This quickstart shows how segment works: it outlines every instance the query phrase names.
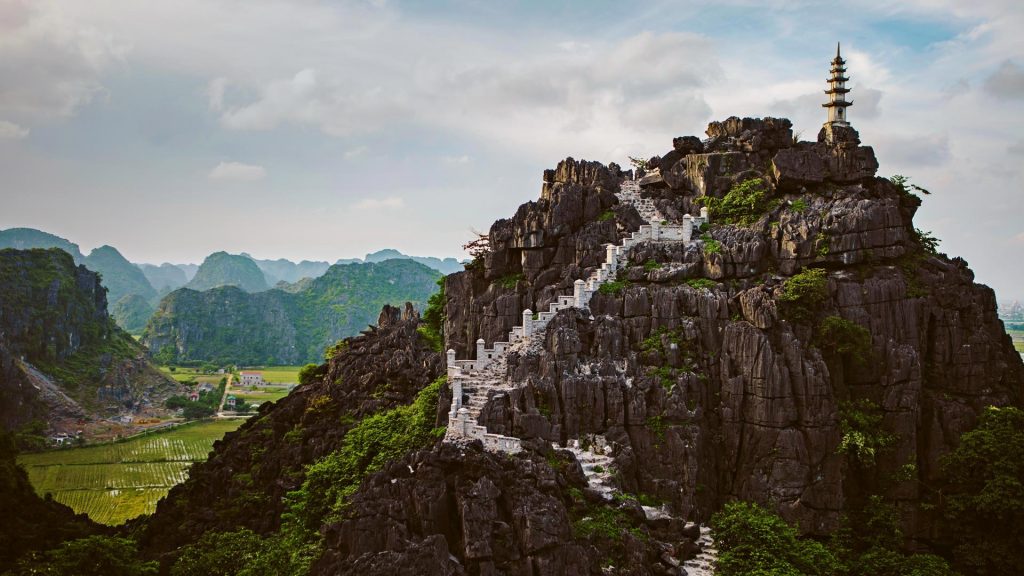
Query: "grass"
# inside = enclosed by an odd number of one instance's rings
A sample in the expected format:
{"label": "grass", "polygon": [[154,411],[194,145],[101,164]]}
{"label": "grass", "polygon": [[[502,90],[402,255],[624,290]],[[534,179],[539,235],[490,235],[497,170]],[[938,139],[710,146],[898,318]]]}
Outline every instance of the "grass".
{"label": "grass", "polygon": [[298,377],[298,373],[302,368],[302,366],[275,366],[267,368],[257,369],[263,373],[263,377],[265,381],[274,384],[296,384],[299,382]]}
{"label": "grass", "polygon": [[69,506],[77,512],[86,514],[99,523],[117,525],[137,516],[153,512],[159,499],[166,495],[170,488],[186,479],[189,467],[193,462],[205,461],[214,441],[243,424],[242,418],[199,422],[115,443],[22,455],[17,460],[25,467],[35,491],[41,495],[52,494],[54,499]]}
{"label": "grass", "polygon": [[176,367],[172,372],[168,366],[160,366],[159,368],[162,373],[181,383],[210,383],[216,385],[224,375],[222,374],[204,374],[198,368],[180,367]]}

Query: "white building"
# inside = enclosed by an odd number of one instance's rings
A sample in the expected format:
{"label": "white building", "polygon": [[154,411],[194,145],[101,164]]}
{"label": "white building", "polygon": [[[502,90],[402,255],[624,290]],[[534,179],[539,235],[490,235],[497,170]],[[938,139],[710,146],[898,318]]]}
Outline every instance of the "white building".
{"label": "white building", "polygon": [[241,386],[260,386],[265,383],[261,372],[255,371],[241,371]]}

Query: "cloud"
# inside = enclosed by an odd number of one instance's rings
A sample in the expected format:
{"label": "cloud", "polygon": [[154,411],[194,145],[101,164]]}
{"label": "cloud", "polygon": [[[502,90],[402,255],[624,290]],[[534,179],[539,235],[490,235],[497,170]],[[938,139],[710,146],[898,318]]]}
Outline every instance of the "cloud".
{"label": "cloud", "polygon": [[67,16],[60,5],[16,0],[0,0],[0,113],[9,117],[31,119],[51,119],[71,116],[104,91],[101,74],[125,55],[126,49],[109,35]]}
{"label": "cloud", "polygon": [[364,156],[368,151],[368,147],[360,145],[349,149],[343,152],[343,158],[349,161],[358,159]]}
{"label": "cloud", "polygon": [[1011,155],[1018,156],[1024,156],[1024,140],[1020,140],[1012,144],[1008,147],[1008,151]]}
{"label": "cloud", "polygon": [[1024,70],[1018,65],[1008,60],[1002,63],[998,69],[987,78],[984,84],[985,90],[996,97],[1006,99],[1024,99]]}
{"label": "cloud", "polygon": [[286,123],[316,126],[330,135],[345,136],[357,133],[376,130],[392,118],[407,118],[410,111],[406,105],[390,96],[378,87],[353,88],[350,84],[343,85],[339,82],[322,80],[317,70],[309,68],[299,71],[290,78],[274,80],[260,89],[261,94],[256,100],[246,105],[226,109],[221,116],[221,124],[228,128],[238,130],[269,130]]}
{"label": "cloud", "polygon": [[912,167],[935,167],[947,164],[952,158],[947,134],[901,135],[877,134],[873,143],[878,151],[877,155],[887,166]]}
{"label": "cloud", "polygon": [[17,124],[4,120],[0,120],[0,140],[10,139],[11,140],[15,140],[24,138],[28,136],[31,131],[27,128],[22,127]]}
{"label": "cloud", "polygon": [[405,207],[404,199],[400,197],[389,197],[381,199],[369,198],[363,199],[355,203],[353,207],[359,210],[397,210]]}
{"label": "cloud", "polygon": [[207,177],[211,180],[245,182],[249,182],[261,180],[266,176],[266,170],[261,166],[248,164],[237,162],[226,162],[222,161],[215,167],[210,172]]}
{"label": "cloud", "polygon": [[459,156],[446,156],[442,157],[442,160],[445,164],[453,166],[468,165],[473,159],[467,155],[461,155]]}
{"label": "cloud", "polygon": [[210,81],[207,88],[208,104],[210,109],[214,111],[219,112],[223,110],[225,93],[228,83],[227,78],[219,77]]}

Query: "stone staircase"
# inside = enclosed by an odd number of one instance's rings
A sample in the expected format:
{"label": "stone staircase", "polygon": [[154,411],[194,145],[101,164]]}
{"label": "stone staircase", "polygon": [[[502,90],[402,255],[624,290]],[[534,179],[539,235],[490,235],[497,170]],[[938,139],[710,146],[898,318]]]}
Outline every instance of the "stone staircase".
{"label": "stone staircase", "polygon": [[[706,208],[697,218],[686,214],[682,224],[668,224],[651,200],[640,197],[640,184],[636,181],[625,181],[616,194],[621,203],[633,206],[647,223],[642,225],[619,245],[607,244],[605,262],[585,280],[575,280],[573,296],[562,295],[548,305],[548,310],[535,313],[527,308],[522,313],[522,324],[511,329],[507,341],[496,341],[490,349],[482,338],[476,342],[476,358],[472,360],[456,360],[454,349],[447,352],[448,378],[453,394],[445,440],[451,442],[481,440],[487,449],[516,453],[522,448],[520,439],[491,433],[478,424],[480,414],[487,402],[516,387],[515,383],[508,382],[506,356],[511,351],[539,350],[543,343],[546,327],[559,311],[568,308],[587,308],[590,300],[603,284],[615,281],[618,271],[627,260],[629,249],[637,243],[648,241],[690,241],[693,231],[708,221]],[[593,465],[603,469],[602,459],[598,457]]]}
{"label": "stone staircase", "polygon": [[718,556],[718,553],[713,540],[710,528],[702,525],[700,528],[700,536],[697,543],[701,550],[695,557],[683,563],[683,568],[688,576],[714,576],[714,566]]}

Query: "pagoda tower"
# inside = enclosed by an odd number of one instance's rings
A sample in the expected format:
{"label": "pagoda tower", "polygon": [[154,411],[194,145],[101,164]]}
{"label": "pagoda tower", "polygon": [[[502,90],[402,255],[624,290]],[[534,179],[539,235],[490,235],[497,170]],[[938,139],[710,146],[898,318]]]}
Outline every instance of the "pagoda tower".
{"label": "pagoda tower", "polygon": [[828,119],[825,125],[848,127],[846,108],[851,105],[853,101],[847,102],[844,96],[851,90],[844,86],[849,79],[846,75],[845,63],[840,54],[840,46],[837,42],[837,50],[835,58],[831,61],[831,76],[828,80],[829,89],[824,92],[829,95],[829,101],[821,106],[828,108]]}

